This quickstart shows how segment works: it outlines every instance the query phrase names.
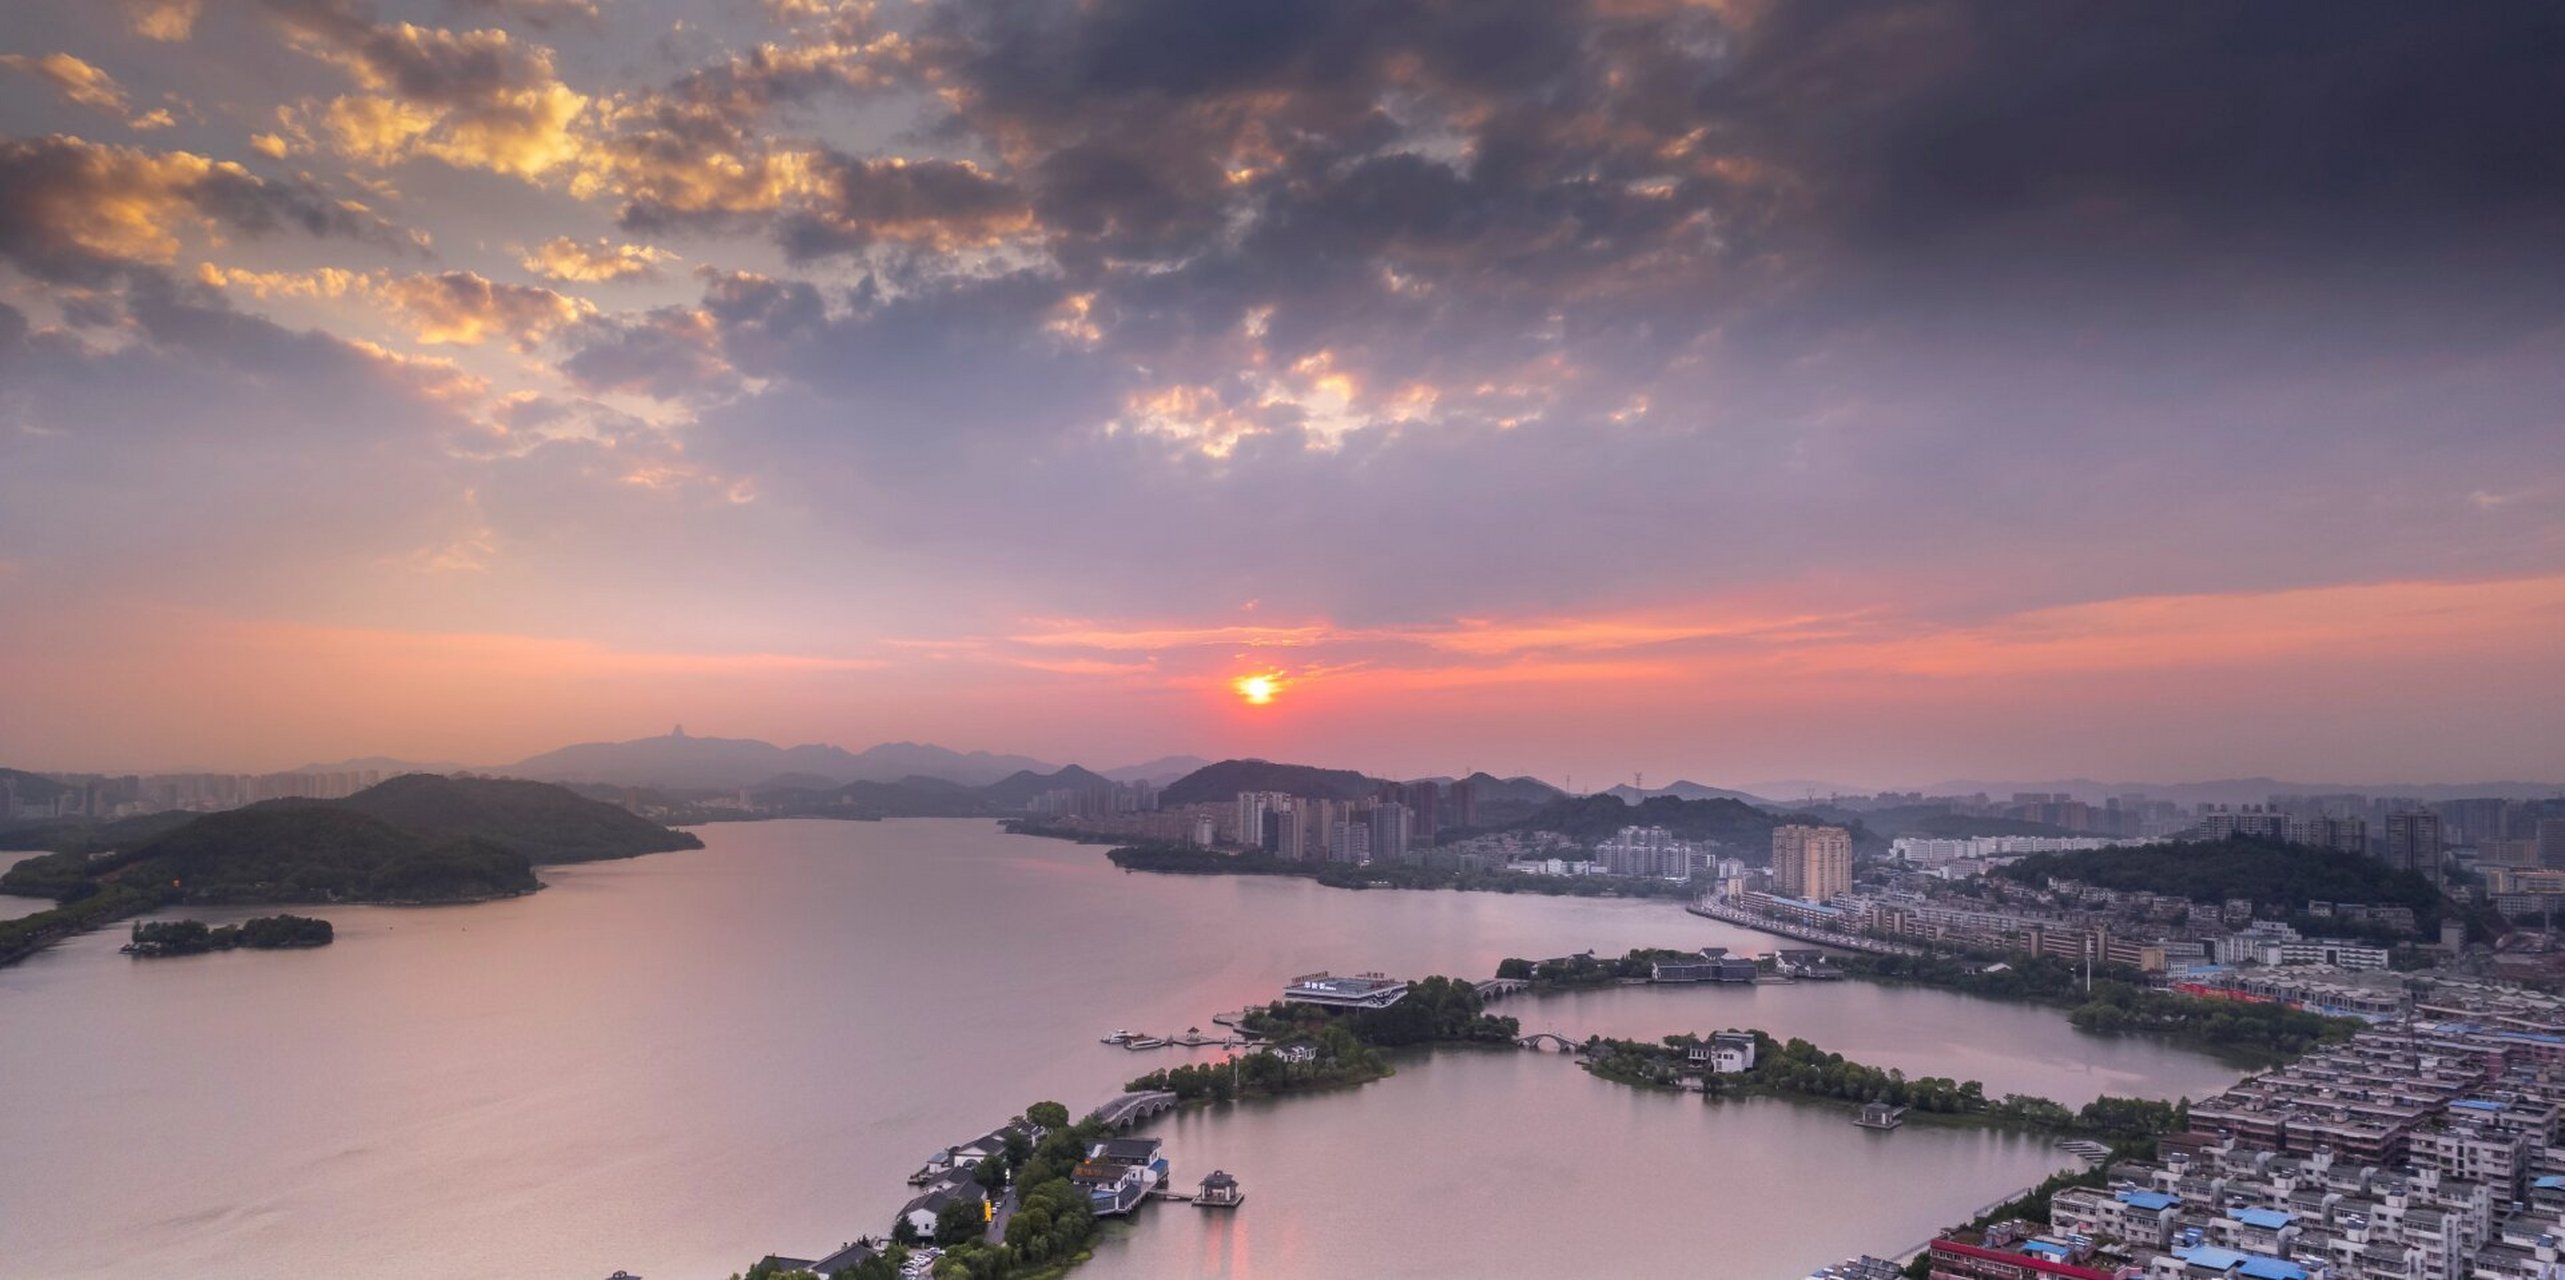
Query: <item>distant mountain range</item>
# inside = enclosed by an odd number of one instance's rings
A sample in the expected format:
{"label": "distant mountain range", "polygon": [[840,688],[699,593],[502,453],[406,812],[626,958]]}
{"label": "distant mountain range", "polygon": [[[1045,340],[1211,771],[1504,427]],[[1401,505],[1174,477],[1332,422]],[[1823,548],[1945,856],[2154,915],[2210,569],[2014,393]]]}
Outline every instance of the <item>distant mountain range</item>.
{"label": "distant mountain range", "polygon": [[824,743],[782,747],[759,740],[692,736],[680,728],[665,736],[624,742],[579,744],[548,752],[491,771],[541,781],[607,783],[612,785],[721,788],[755,786],[787,774],[842,784],[859,781],[893,781],[918,775],[972,786],[987,785],[1021,771],[1050,772],[1058,766],[1028,757],[977,752],[963,753],[932,745],[905,742],[882,744],[857,753]]}
{"label": "distant mountain range", "polygon": [[1215,762],[1168,784],[1160,792],[1160,803],[1168,807],[1230,800],[1242,792],[1269,791],[1314,798],[1353,800],[1376,794],[1385,781],[1355,771],[1269,762],[1255,758]]}
{"label": "distant mountain range", "polygon": [[[830,791],[857,783],[930,794],[938,786],[995,790],[980,799],[1010,809],[1042,791],[1144,781],[1171,791],[1168,805],[1227,799],[1240,790],[1273,790],[1352,798],[1373,793],[1384,781],[1351,770],[1175,755],[1103,770],[1057,765],[1032,757],[897,741],[852,751],[828,743],[783,747],[763,740],[692,736],[679,729],[661,737],[570,745],[510,764],[476,766],[376,756],[304,765],[295,772],[479,773],[592,786]],[[2437,801],[2485,797],[2535,799],[2565,796],[2565,784],[2510,780],[2455,784],[2360,784],[2296,782],[2262,776],[2167,784],[2071,777],[2040,780],[1951,779],[1920,789],[1927,795],[2063,793],[2095,804],[2110,796],[2136,795],[2190,805],[2259,803],[2274,795],[2350,793]],[[1644,790],[1624,783],[1598,793],[1634,805],[1659,797],[1692,800],[1726,799],[1773,809],[1805,809],[1811,797],[1868,796],[1880,789],[1816,779],[1761,780],[1730,789],[1686,780]],[[1469,776],[1483,817],[1540,807],[1568,793],[1529,775],[1499,778],[1480,771]],[[1,770],[22,803],[41,803],[58,784],[32,774]],[[1445,775],[1414,779],[1449,787],[1455,779]]]}
{"label": "distant mountain range", "polygon": [[1764,807],[1788,807],[1780,803],[1748,792],[1713,787],[1688,781],[1678,781],[1663,787],[1642,790],[1629,784],[1618,785],[1600,793],[1617,797],[1630,804],[1638,804],[1652,798],[1669,796],[1677,799],[1690,800],[1726,799]]}
{"label": "distant mountain range", "polygon": [[290,772],[303,774],[350,773],[376,772],[386,779],[409,773],[452,774],[471,771],[470,766],[450,761],[412,761],[383,756],[369,756],[328,763],[311,763],[300,766]]}
{"label": "distant mountain range", "polygon": [[1214,762],[1202,757],[1190,755],[1171,755],[1139,764],[1103,771],[1102,776],[1116,782],[1144,782],[1161,787]]}
{"label": "distant mountain range", "polygon": [[2094,804],[2112,796],[2137,795],[2189,805],[2262,803],[2275,795],[2340,794],[2411,798],[2429,803],[2476,798],[2540,799],[2565,795],[2565,785],[2512,780],[2453,784],[2384,783],[2361,784],[2293,782],[2263,776],[2171,784],[2102,781],[2078,777],[2032,781],[1962,779],[1940,782],[1924,790],[1926,795],[1964,795],[1982,793],[1998,800],[2017,793],[2063,793]]}

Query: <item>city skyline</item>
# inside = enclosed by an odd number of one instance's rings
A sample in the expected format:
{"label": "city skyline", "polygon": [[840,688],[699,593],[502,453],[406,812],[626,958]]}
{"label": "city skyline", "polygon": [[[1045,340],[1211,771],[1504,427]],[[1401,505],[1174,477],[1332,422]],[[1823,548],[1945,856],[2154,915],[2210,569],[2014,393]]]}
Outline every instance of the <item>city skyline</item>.
{"label": "city skyline", "polygon": [[2361,6],[2192,13],[1623,3],[1420,7],[934,4],[635,0],[29,0],[0,26],[0,663],[14,673],[0,762],[30,768],[277,768],[370,754],[487,762],[689,722],[780,742],[930,741],[1066,759],[1135,760],[1170,752],[1585,779],[1812,777],[1900,787],[1953,776],[2466,780],[2534,776],[2565,754],[2565,469],[2555,370],[2565,367],[2565,183],[2538,144],[2565,129],[2546,58],[2554,14]]}

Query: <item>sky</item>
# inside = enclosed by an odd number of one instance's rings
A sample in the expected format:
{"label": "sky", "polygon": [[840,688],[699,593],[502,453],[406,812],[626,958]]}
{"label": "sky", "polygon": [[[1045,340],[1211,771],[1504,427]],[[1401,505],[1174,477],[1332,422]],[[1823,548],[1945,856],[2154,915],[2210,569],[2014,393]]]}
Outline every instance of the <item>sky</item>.
{"label": "sky", "polygon": [[277,768],[368,753],[498,764],[572,741],[690,732],[855,746],[902,738],[1110,765],[1173,752],[1305,760],[1374,770],[1916,785],[1954,775],[2442,781],[2565,774],[2565,10],[2550,6],[1771,4],[1748,0],[421,0],[10,0],[0,29],[0,763],[41,769]]}

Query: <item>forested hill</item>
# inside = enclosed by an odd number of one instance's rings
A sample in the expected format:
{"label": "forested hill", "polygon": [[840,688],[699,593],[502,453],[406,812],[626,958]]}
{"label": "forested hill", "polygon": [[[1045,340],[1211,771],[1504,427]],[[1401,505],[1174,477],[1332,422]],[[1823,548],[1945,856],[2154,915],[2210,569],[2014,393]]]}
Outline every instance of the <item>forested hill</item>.
{"label": "forested hill", "polygon": [[2113,890],[2150,892],[2206,903],[2240,899],[2292,913],[2302,911],[2308,901],[2411,906],[2426,929],[2434,927],[2443,907],[2441,896],[2428,877],[2394,868],[2360,854],[2244,839],[2047,853],[2026,857],[2002,869],[1999,875],[2035,885],[2056,878]]}
{"label": "forested hill", "polygon": [[207,815],[130,849],[98,857],[77,853],[51,855],[21,863],[0,879],[12,892],[47,894],[70,902],[121,887],[167,900],[196,902],[457,901],[527,892],[539,887],[526,857],[491,841],[474,837],[439,839],[354,811],[321,802],[279,801]]}
{"label": "forested hill", "polygon": [[1198,803],[1231,801],[1242,792],[1281,792],[1304,797],[1352,800],[1374,795],[1384,783],[1354,771],[1253,760],[1226,760],[1206,766],[1170,784],[1160,792],[1160,802],[1165,808]]}
{"label": "forested hill", "polygon": [[608,803],[583,797],[560,786],[528,781],[411,774],[392,778],[334,804],[434,839],[479,838],[512,851],[537,864],[578,862],[703,847],[692,833],[667,828]]}
{"label": "forested hill", "polygon": [[180,900],[229,902],[450,901],[526,892],[539,887],[531,866],[702,847],[698,839],[547,783],[419,775],[401,776],[342,800],[281,800],[193,817],[172,830],[152,830],[104,848],[67,852],[25,861],[0,878],[0,888],[71,902],[116,888]]}

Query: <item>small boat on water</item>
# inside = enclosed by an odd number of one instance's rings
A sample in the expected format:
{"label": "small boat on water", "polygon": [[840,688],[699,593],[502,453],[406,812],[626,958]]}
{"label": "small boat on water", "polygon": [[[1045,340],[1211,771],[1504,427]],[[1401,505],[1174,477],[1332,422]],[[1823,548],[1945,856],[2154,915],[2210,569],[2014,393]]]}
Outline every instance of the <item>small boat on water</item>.
{"label": "small boat on water", "polygon": [[1118,1029],[1101,1039],[1101,1043],[1126,1045],[1135,1040],[1142,1038],[1141,1034],[1127,1030]]}
{"label": "small boat on water", "polygon": [[1165,1038],[1153,1036],[1142,1036],[1126,1041],[1124,1047],[1131,1050],[1144,1050],[1168,1047],[1171,1042]]}

